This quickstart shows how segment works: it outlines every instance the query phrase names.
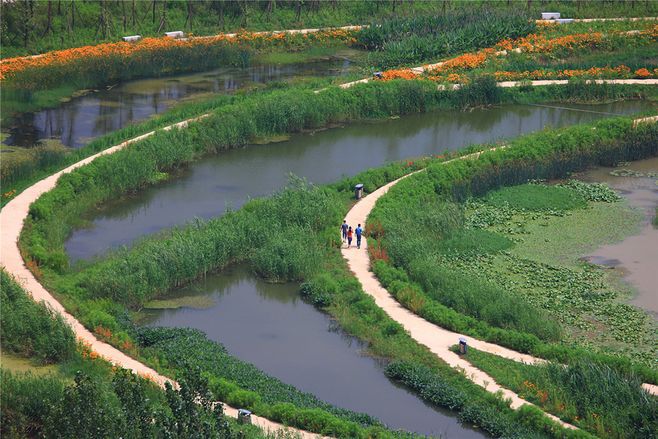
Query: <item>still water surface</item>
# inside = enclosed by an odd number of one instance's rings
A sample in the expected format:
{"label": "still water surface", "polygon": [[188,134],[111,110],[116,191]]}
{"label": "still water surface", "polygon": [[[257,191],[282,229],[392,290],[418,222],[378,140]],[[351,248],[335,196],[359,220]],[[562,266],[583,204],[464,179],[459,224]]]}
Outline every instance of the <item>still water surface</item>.
{"label": "still water surface", "polygon": [[301,134],[281,143],[258,146],[254,145],[208,157],[192,165],[175,178],[141,191],[135,195],[106,205],[91,216],[89,227],[76,230],[64,245],[72,262],[103,254],[110,249],[130,244],[138,238],[172,226],[186,223],[196,217],[205,219],[221,215],[227,208],[238,209],[248,198],[268,195],[286,184],[290,172],[318,184],[327,183],[391,161],[440,153],[473,144],[492,142],[549,127],[558,127],[587,122],[610,115],[601,113],[628,114],[656,107],[651,102],[631,101],[589,106],[572,106],[580,110],[589,110],[597,113],[535,106],[513,105],[467,112],[445,111],[407,116],[394,120],[372,123],[356,123],[343,127],[318,132],[313,135]]}
{"label": "still water surface", "polygon": [[630,303],[648,311],[658,320],[658,229],[652,223],[658,204],[658,157],[632,162],[618,168],[597,168],[578,176],[579,179],[594,182],[603,182],[619,192],[630,204],[644,213],[644,221],[639,232],[618,243],[602,246],[586,258],[591,262],[620,270],[624,279],[633,287],[637,294]]}
{"label": "still water surface", "polygon": [[303,391],[311,393],[323,400],[341,407],[370,414],[393,428],[449,438],[483,438],[482,433],[460,425],[454,414],[430,407],[406,390],[389,381],[384,375],[381,362],[362,353],[364,347],[359,340],[346,334],[327,316],[299,298],[297,284],[269,284],[257,279],[243,267],[234,267],[219,275],[211,276],[193,286],[178,291],[174,297],[186,298],[185,302],[207,303],[201,308],[186,307],[174,309],[144,311],[144,321],[153,326],[189,327],[201,330],[212,340],[222,343],[232,355],[253,364],[265,372]]}
{"label": "still water surface", "polygon": [[163,112],[181,100],[216,93],[227,93],[258,84],[302,78],[345,75],[353,68],[348,59],[334,58],[329,60],[285,65],[269,64],[254,65],[246,68],[225,67],[201,73],[179,75],[171,77],[155,78],[131,81],[90,92],[82,97],[74,98],[55,108],[34,112],[17,114],[12,119],[5,144],[30,147],[40,140],[55,139],[67,146],[79,148],[94,138],[117,130],[127,125]]}

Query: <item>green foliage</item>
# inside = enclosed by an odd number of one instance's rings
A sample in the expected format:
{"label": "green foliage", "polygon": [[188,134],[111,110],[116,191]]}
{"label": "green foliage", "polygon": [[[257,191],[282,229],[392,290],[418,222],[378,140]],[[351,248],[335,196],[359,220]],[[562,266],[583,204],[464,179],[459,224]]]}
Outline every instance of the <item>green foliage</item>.
{"label": "green foliage", "polygon": [[496,253],[510,248],[513,244],[511,240],[499,234],[480,229],[464,229],[454,233],[448,238],[439,242],[439,247],[443,253],[461,255],[477,254]]}
{"label": "green foliage", "polygon": [[71,329],[64,321],[61,316],[53,312],[43,304],[35,303],[15,280],[3,268],[0,272],[0,321],[1,330],[0,334],[3,351],[16,353],[26,357],[33,357],[44,363],[50,363],[59,362],[70,357],[75,350],[75,338]]}
{"label": "green foliage", "polygon": [[493,437],[516,438],[541,437],[568,438],[589,438],[587,434],[581,434],[563,428],[548,418],[539,410],[522,409],[517,412],[509,410],[503,400],[498,400],[487,402],[477,398],[468,398],[463,391],[434,371],[424,366],[407,362],[394,362],[387,366],[386,373],[390,378],[400,382],[418,393],[427,402],[443,407],[458,411],[460,421],[477,426]]}
{"label": "green foliage", "polygon": [[533,366],[518,363],[489,354],[471,349],[466,358],[476,366],[487,372],[502,385],[512,389],[523,397],[556,415],[583,428],[600,437],[618,438],[631,436],[641,438],[653,437],[658,426],[658,402],[641,387],[642,380],[633,373],[623,373],[605,364],[586,360],[578,360],[567,366],[555,363]]}
{"label": "green foliage", "polygon": [[562,187],[568,188],[574,191],[588,201],[595,202],[601,202],[612,203],[621,200],[621,196],[606,184],[602,183],[587,183],[577,180],[570,179],[569,181],[560,185]]}
{"label": "green foliage", "polygon": [[513,209],[535,211],[550,210],[568,210],[585,207],[586,204],[585,199],[579,192],[566,187],[552,186],[540,184],[524,184],[526,185],[510,186],[502,188],[488,194],[485,199],[488,204],[498,207],[505,207],[509,206]]}
{"label": "green foliage", "polygon": [[[0,399],[3,415],[0,419],[0,431],[4,437],[103,438],[123,437],[128,438],[182,438],[197,437],[231,439],[246,436],[223,416],[222,405],[212,403],[207,381],[196,370],[188,370],[180,382],[180,390],[173,390],[169,384],[164,392],[149,382],[121,368],[111,375],[107,366],[102,373],[89,373],[90,363],[82,364],[85,371],[76,371],[73,382],[54,377],[34,377],[30,375],[15,375],[0,369],[1,390]],[[265,437],[262,433],[251,430],[248,437]]]}
{"label": "green foliage", "polygon": [[496,284],[485,279],[472,277],[462,273],[451,270],[441,265],[440,261],[429,259],[419,259],[410,263],[407,268],[411,278],[417,281],[429,297],[457,311],[483,321],[491,325],[505,329],[511,329],[532,334],[544,340],[559,340],[561,335],[559,326],[546,318],[545,313],[524,301],[519,297],[501,288]]}
{"label": "green foliage", "polygon": [[491,46],[504,38],[515,38],[527,35],[535,29],[535,25],[524,12],[499,11],[492,8],[483,10],[463,9],[459,11],[430,16],[398,17],[380,21],[373,21],[368,28],[362,29],[357,35],[357,42],[367,49],[377,51],[370,56],[372,64],[382,69],[433,60],[453,54]]}
{"label": "green foliage", "polygon": [[[513,285],[495,285],[482,274],[486,271],[465,272],[461,269],[465,264],[482,265],[490,256],[460,258],[440,256],[437,246],[426,244],[431,240],[443,239],[436,228],[429,228],[417,220],[415,234],[428,234],[426,239],[418,239],[424,244],[407,246],[394,238],[401,225],[416,218],[420,211],[431,212],[433,204],[448,202],[452,199],[462,200],[474,195],[482,195],[502,185],[512,185],[538,178],[559,178],[571,172],[595,165],[611,165],[621,161],[656,155],[658,129],[654,126],[643,126],[633,129],[629,120],[618,119],[598,122],[593,126],[583,126],[539,133],[517,139],[507,147],[484,153],[478,160],[458,160],[446,164],[431,163],[425,172],[414,175],[398,183],[378,203],[370,218],[380,222],[382,226],[379,235],[393,261],[405,271],[388,267],[382,262],[375,262],[375,271],[386,288],[406,307],[432,322],[452,330],[508,346],[517,350],[564,361],[572,361],[582,355],[597,359],[622,372],[634,371],[652,383],[656,378],[655,371],[617,356],[588,353],[583,349],[546,343],[539,340],[555,340],[557,336],[555,321],[545,316],[514,291]],[[491,210],[472,226],[487,226],[512,217],[517,210],[509,208],[509,200],[502,200],[500,209]],[[508,317],[505,312],[521,303],[521,310]],[[522,272],[539,273],[538,267],[523,267]],[[574,280],[572,276],[564,282],[565,288],[574,287]],[[450,262],[446,267],[438,265],[439,261]],[[481,292],[487,293],[488,300],[482,300]],[[540,207],[555,208],[553,202]],[[478,296],[471,295],[471,289],[478,291]],[[441,301],[458,308],[452,310]],[[500,310],[495,303],[506,304]],[[472,313],[468,317],[457,311]],[[560,190],[575,191],[571,187]],[[588,197],[589,190],[581,196]],[[491,328],[496,324],[503,328]],[[463,288],[467,291],[457,295]]]}
{"label": "green foliage", "polygon": [[432,403],[437,406],[459,411],[463,408],[467,400],[467,396],[461,391],[455,388],[430,369],[417,364],[401,362],[396,362],[388,365],[385,370],[387,376],[404,384],[414,389],[423,399]]}
{"label": "green foliage", "polygon": [[[229,355],[221,344],[208,340],[204,334],[196,330],[173,328],[140,328],[138,338],[144,355],[171,369],[178,371],[199,368],[210,377],[210,386],[215,395],[230,404],[251,409],[265,416],[282,421],[297,419],[293,425],[316,432],[327,434],[323,429],[328,427],[322,422],[320,426],[314,426],[316,421],[301,422],[304,413],[311,413],[331,422],[359,430],[364,426],[377,426],[377,422],[369,416],[334,407],[319,400],[311,394],[300,392],[293,387],[265,374],[249,364]],[[286,407],[285,413],[281,412],[281,407]]]}
{"label": "green foliage", "polygon": [[14,438],[22,438],[30,436],[39,437],[46,435],[48,431],[47,422],[50,413],[62,397],[64,390],[64,382],[56,377],[38,377],[30,375],[21,376],[13,374],[4,369],[0,369],[0,409],[2,413],[0,420],[0,433],[3,437]]}

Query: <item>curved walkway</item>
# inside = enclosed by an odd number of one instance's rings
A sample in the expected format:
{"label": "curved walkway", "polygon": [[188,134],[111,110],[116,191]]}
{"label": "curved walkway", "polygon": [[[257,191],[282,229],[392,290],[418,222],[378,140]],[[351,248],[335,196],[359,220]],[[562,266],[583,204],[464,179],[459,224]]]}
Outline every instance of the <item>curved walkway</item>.
{"label": "curved walkway", "polygon": [[[152,369],[97,338],[74,317],[43,287],[26,266],[19,249],[18,242],[24,221],[28,216],[30,205],[46,192],[54,188],[59,177],[91,162],[102,155],[111,154],[154,134],[154,130],[97,153],[70,166],[34,184],[20,193],[0,210],[0,265],[19,282],[35,301],[42,302],[61,315],[72,328],[78,338],[110,363],[149,378],[161,386],[168,382],[176,386],[176,382]],[[502,390],[506,397],[512,398],[512,407],[518,407],[526,402],[510,391],[499,387],[492,379],[447,349],[457,342],[459,335],[439,328],[417,317],[397,304],[369,271],[368,253],[342,250],[345,257],[368,293],[379,299],[377,303],[388,311],[394,312],[393,319],[411,319],[413,336],[454,367],[462,368],[476,382],[491,391]],[[359,202],[348,214],[349,222],[365,224],[365,219],[378,199],[399,179],[381,188]],[[540,360],[490,343],[475,341],[470,344],[476,348],[519,361],[534,362]],[[266,430],[272,431],[285,430],[293,431],[305,438],[318,437],[314,434],[290,428],[253,415],[253,423]],[[658,80],[601,80],[596,83],[658,84]],[[190,123],[210,116],[205,114],[159,129],[166,130],[184,128]],[[535,86],[567,83],[566,81],[532,81]],[[237,409],[224,404],[227,415],[237,417]],[[498,83],[504,87],[514,87],[517,83]],[[348,87],[356,83],[369,81],[364,80],[342,85]],[[433,331],[441,331],[436,333],[439,338],[433,339]],[[658,389],[653,385],[656,395]]]}
{"label": "curved walkway", "polygon": [[[98,153],[72,165],[42,180],[25,190],[9,202],[0,212],[0,229],[2,233],[0,241],[0,265],[20,283],[36,302],[44,302],[51,309],[61,315],[74,332],[79,341],[83,342],[107,361],[114,365],[127,369],[164,387],[166,381],[177,387],[179,386],[175,381],[159,373],[107,343],[100,340],[73,316],[67,312],[61,303],[44,288],[25,265],[18,246],[18,241],[23,224],[29,213],[29,206],[44,193],[54,188],[59,177],[91,162],[102,155],[111,154],[124,148],[133,143],[153,135],[156,131],[151,131]],[[317,438],[319,435],[285,426],[261,417],[252,415],[252,423],[267,432],[286,431],[292,432],[306,439]],[[165,127],[163,130],[185,128],[189,123],[209,116],[204,115]],[[236,419],[238,409],[223,403],[225,414]]]}
{"label": "curved walkway", "polygon": [[[342,247],[341,252],[350,269],[361,284],[365,292],[374,298],[375,302],[394,320],[403,326],[414,340],[425,346],[438,357],[454,368],[462,370],[469,379],[493,393],[501,391],[505,397],[511,399],[511,407],[516,409],[525,404],[530,404],[515,393],[498,385],[493,378],[450,350],[465,335],[445,329],[427,321],[403,307],[379,282],[370,269],[370,261],[367,249],[367,239],[363,239],[361,250]],[[350,210],[345,218],[348,224],[360,224],[365,227],[368,216],[374,207],[378,199],[385,195],[392,186],[421,170],[407,175],[385,185],[358,201]],[[522,353],[491,343],[468,337],[468,344],[476,349],[519,362],[530,364],[544,363],[546,360]],[[643,123],[653,123],[658,121],[658,116],[634,120],[634,126]],[[658,386],[644,383],[643,387],[650,393],[658,396]],[[568,428],[577,428],[552,415],[546,412],[546,415]],[[482,153],[475,153],[453,160],[475,159]]]}

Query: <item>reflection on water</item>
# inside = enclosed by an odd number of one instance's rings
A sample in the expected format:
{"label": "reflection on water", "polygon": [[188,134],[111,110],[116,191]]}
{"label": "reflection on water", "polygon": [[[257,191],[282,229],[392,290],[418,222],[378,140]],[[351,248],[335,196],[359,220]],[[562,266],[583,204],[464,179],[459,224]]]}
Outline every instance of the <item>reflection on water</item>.
{"label": "reflection on water", "polygon": [[[599,114],[542,107],[513,105],[499,108],[474,110],[470,112],[446,111],[406,116],[395,120],[373,123],[355,123],[345,127],[317,132],[313,135],[303,134],[292,136],[290,140],[272,145],[254,146],[210,156],[181,172],[178,177],[153,187],[146,188],[134,196],[107,205],[92,217],[91,227],[75,231],[65,245],[71,261],[90,258],[122,245],[129,245],[137,238],[176,225],[183,224],[196,217],[208,218],[220,215],[229,207],[238,208],[250,197],[264,196],[285,185],[290,172],[320,184],[335,181],[345,175],[352,175],[369,168],[400,159],[436,154],[473,144],[492,142],[549,127],[557,127],[587,122],[606,116]],[[651,108],[651,103],[636,101],[592,106],[578,106],[580,108],[612,113],[631,113]]]}
{"label": "reflection on water", "polygon": [[[621,270],[626,281],[632,285],[637,292],[637,296],[632,299],[631,303],[650,312],[658,319],[658,230],[651,223],[655,215],[655,210],[658,204],[658,157],[629,163],[623,167],[631,171],[626,173],[620,172],[619,168],[598,168],[587,172],[577,177],[586,181],[606,183],[617,191],[628,201],[631,206],[641,209],[645,214],[645,221],[639,233],[629,237],[618,243],[601,247],[586,258],[593,263],[613,267]],[[618,174],[631,174],[628,176],[614,176],[611,172]]]}
{"label": "reflection on water", "polygon": [[160,114],[182,99],[205,93],[222,93],[231,92],[249,85],[288,80],[298,77],[329,76],[340,76],[350,71],[350,61],[343,59],[332,59],[300,64],[274,65],[257,65],[244,68],[231,67],[221,68],[208,72],[170,77],[132,81],[96,91],[62,104],[58,108],[47,109],[34,113],[21,113],[13,118],[5,144],[29,147],[34,145],[38,140],[53,138],[58,139],[65,145],[79,148],[94,138],[117,130],[131,123],[143,120],[155,114]]}
{"label": "reflection on water", "polygon": [[404,389],[395,385],[384,376],[380,362],[361,353],[364,347],[359,340],[342,332],[330,318],[298,298],[298,284],[269,284],[255,278],[241,266],[216,276],[211,276],[193,286],[177,292],[176,296],[190,297],[196,295],[210,298],[215,304],[205,309],[186,308],[145,311],[143,321],[153,326],[189,327],[201,330],[211,339],[223,344],[231,354],[254,365],[265,372],[303,391],[312,393],[323,400],[341,407],[370,414],[393,428],[399,428],[424,434],[440,435],[451,438],[483,438],[481,433],[462,427],[452,414],[430,407]]}

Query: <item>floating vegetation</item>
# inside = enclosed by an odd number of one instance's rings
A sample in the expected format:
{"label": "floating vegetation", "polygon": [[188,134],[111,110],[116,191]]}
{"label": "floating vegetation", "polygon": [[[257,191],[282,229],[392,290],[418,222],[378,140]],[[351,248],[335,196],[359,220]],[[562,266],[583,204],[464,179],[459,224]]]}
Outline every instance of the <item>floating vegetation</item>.
{"label": "floating vegetation", "polygon": [[620,177],[646,178],[658,178],[658,172],[641,172],[626,168],[616,169],[608,173],[613,176]]}
{"label": "floating vegetation", "polygon": [[206,309],[211,307],[214,305],[214,301],[211,297],[204,295],[197,295],[193,296],[186,296],[174,297],[163,299],[157,299],[149,301],[144,304],[144,309],[174,309],[183,308]]}

